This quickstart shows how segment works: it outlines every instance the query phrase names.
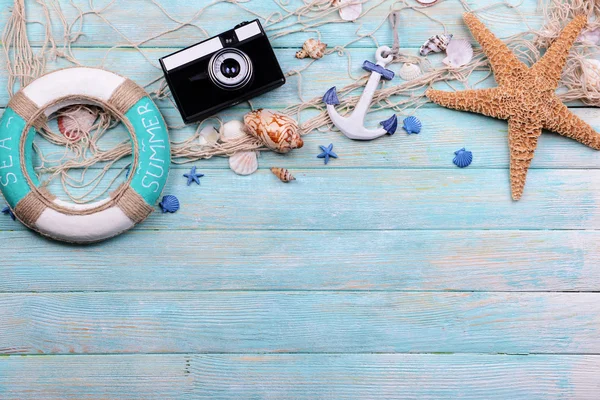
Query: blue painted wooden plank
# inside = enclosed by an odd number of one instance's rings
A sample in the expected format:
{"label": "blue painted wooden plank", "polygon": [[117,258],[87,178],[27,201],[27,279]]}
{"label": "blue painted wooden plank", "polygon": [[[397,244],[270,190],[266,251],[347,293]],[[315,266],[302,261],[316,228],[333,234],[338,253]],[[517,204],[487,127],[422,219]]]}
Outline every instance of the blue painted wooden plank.
{"label": "blue painted wooden plank", "polygon": [[599,389],[597,376],[600,360],[599,356],[511,355],[492,356],[488,355],[355,354],[333,355],[289,354],[275,355],[237,355],[226,355],[46,356],[0,358],[0,393],[3,399],[90,399],[94,398],[145,399],[184,399],[195,398],[218,399],[393,399],[446,399],[450,398],[473,399],[595,399]]}
{"label": "blue painted wooden plank", "polygon": [[[240,177],[227,170],[207,170],[200,187],[187,186],[181,171],[170,174],[164,193],[177,195],[183,207],[175,214],[154,213],[137,229],[148,230],[166,229],[233,230],[388,230],[473,229],[600,229],[600,221],[597,196],[600,191],[600,170],[530,170],[524,198],[518,202],[510,201],[509,172],[503,169],[451,169],[429,170],[365,169],[336,169],[333,161],[328,169],[322,169],[322,160],[314,156],[315,169],[292,170],[298,180],[290,184],[283,184],[269,171],[263,169],[248,177]],[[23,226],[7,218],[0,218],[0,230],[23,230]],[[49,187],[55,193],[60,194],[56,182]]]}
{"label": "blue painted wooden plank", "polygon": [[381,292],[228,292],[178,292],[116,292],[48,294],[0,294],[0,354],[135,353],[201,353],[294,352],[332,353],[413,352],[516,353],[599,353],[600,293],[476,293],[421,292],[407,293]]}
{"label": "blue painted wooden plank", "polygon": [[[338,132],[314,133],[304,136],[305,146],[284,156],[271,152],[262,152],[258,167],[264,169],[280,165],[289,168],[315,168],[315,155],[319,152],[319,146],[333,143],[337,152],[344,155],[335,161],[335,168],[456,168],[452,162],[454,151],[466,146],[476,156],[469,169],[486,168],[508,168],[507,122],[475,114],[459,112],[442,108],[427,108],[419,110],[414,114],[422,120],[424,127],[420,135],[408,135],[401,129],[395,135],[368,142],[351,141]],[[600,153],[574,141],[556,134],[546,133],[540,139],[531,168],[572,169],[589,168],[600,169]],[[172,164],[171,169],[189,169],[192,164],[201,169],[229,169],[228,158],[215,157],[209,160],[198,161],[191,164]],[[105,150],[128,139],[125,129],[122,125],[101,140],[100,144]],[[600,112],[595,108],[573,109],[574,113],[600,131]],[[193,125],[182,129],[170,129],[171,140],[178,142],[185,140],[193,135],[197,126]],[[242,118],[249,108],[240,107],[220,113],[224,121]],[[164,107],[162,112],[168,122],[175,126],[180,123],[180,114],[172,107]],[[44,154],[64,150],[43,139],[36,139],[36,144]],[[366,125],[375,126],[387,113],[375,112],[368,116]],[[131,157],[127,157],[115,166],[122,168],[131,162]],[[104,163],[96,163],[92,168],[105,168]]]}
{"label": "blue painted wooden plank", "polygon": [[[177,28],[177,23],[164,16],[158,7],[149,2],[141,0],[130,0],[113,4],[102,14],[115,28],[108,27],[100,17],[89,14],[84,17],[83,36],[76,42],[76,46],[94,46],[109,47],[127,42],[121,34],[135,42],[140,42],[168,29]],[[416,12],[408,10],[403,12],[398,31],[403,46],[417,48],[431,35],[443,32],[442,21],[447,27],[448,31],[460,37],[471,38],[461,18],[465,10],[459,3],[445,1],[425,10],[433,19],[428,18]],[[205,33],[212,36],[231,28],[239,22],[256,18],[251,12],[245,11],[230,2],[212,2],[217,4],[211,6],[194,21],[204,32],[197,27],[188,27],[145,44],[151,47],[189,46],[205,38]],[[364,10],[369,12],[356,22],[344,22],[339,20],[336,12],[316,20],[310,16],[304,20],[313,19],[311,23],[317,25],[323,41],[331,46],[343,45],[355,40],[357,31],[362,35],[373,32],[385,19],[395,1],[370,0],[365,2]],[[541,27],[542,19],[535,0],[525,0],[514,11],[500,6],[480,13],[484,20],[500,36],[507,37],[527,30],[527,26],[518,13],[535,29]],[[304,40],[315,35],[314,29],[279,38],[275,35],[290,29],[285,27],[293,24],[296,18],[288,18],[285,22],[272,27],[269,33],[276,47],[300,47]],[[166,11],[180,21],[189,21],[198,10],[210,2],[200,2],[192,4],[184,0],[160,1]],[[241,4],[264,19],[277,12],[284,12],[277,2],[252,0]],[[30,38],[35,45],[42,45],[44,40],[44,26],[32,24],[28,28]],[[51,7],[52,31],[60,45],[64,33],[56,12]],[[60,2],[61,8],[70,24],[76,21],[79,11],[67,2]],[[393,35],[385,23],[374,37],[378,42],[391,44]],[[41,19],[43,12],[38,2],[26,2],[26,10],[30,18]],[[466,1],[472,9],[484,8],[497,3],[493,0]],[[0,10],[4,10],[2,24],[8,19],[8,9],[12,6],[13,0],[1,0]],[[74,0],[75,4],[84,12],[89,12],[92,8],[86,0]],[[300,0],[293,0],[285,3],[285,9],[293,10],[305,4]],[[108,0],[97,1],[92,2],[97,11],[112,3]],[[365,39],[354,45],[372,47],[373,40]],[[77,20],[75,32],[79,30],[81,20]],[[134,16],[143,15],[143,24]],[[326,21],[339,21],[323,25]]]}
{"label": "blue painted wooden plank", "polygon": [[0,264],[0,292],[139,291],[185,290],[190,291],[221,290],[344,290],[362,291],[429,290],[496,291],[600,291],[600,232],[592,231],[275,231],[163,231],[130,232],[113,240],[84,249],[52,242],[30,232],[1,232],[0,239],[4,247],[15,251],[5,252]]}

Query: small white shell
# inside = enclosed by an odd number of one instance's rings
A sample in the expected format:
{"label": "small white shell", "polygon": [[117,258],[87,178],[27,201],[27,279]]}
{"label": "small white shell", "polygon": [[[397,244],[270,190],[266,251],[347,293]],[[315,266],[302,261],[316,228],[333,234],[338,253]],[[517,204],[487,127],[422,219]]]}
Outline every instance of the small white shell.
{"label": "small white shell", "polygon": [[581,33],[577,39],[577,41],[587,45],[596,45],[600,43],[600,28],[595,28],[597,29],[589,30],[584,31],[586,32]]}
{"label": "small white shell", "polygon": [[467,40],[461,39],[452,39],[446,48],[446,52],[447,56],[442,62],[446,65],[450,67],[460,67],[465,65],[471,61],[473,57],[473,49],[471,45]]}
{"label": "small white shell", "polygon": [[362,4],[357,0],[333,0],[332,5],[335,6],[342,6],[339,10],[340,17],[344,20],[349,21],[354,21],[359,18],[363,10]]}
{"label": "small white shell", "polygon": [[205,146],[211,146],[215,144],[218,140],[220,135],[216,128],[212,126],[206,126],[200,131],[199,136],[199,141],[200,145]]}
{"label": "small white shell", "polygon": [[585,83],[589,90],[590,89],[600,91],[600,60],[592,59],[584,59],[582,62],[582,69],[585,76],[581,80],[585,79]]}
{"label": "small white shell", "polygon": [[226,142],[233,141],[242,137],[246,136],[246,133],[244,129],[244,122],[237,120],[233,120],[224,124],[221,129],[220,135],[221,141]]}
{"label": "small white shell", "polygon": [[249,175],[255,172],[258,168],[258,164],[257,153],[253,151],[246,152],[239,152],[235,154],[229,158],[229,163],[230,167],[236,174],[241,175]]}
{"label": "small white shell", "polygon": [[409,81],[414,79],[418,77],[422,74],[422,72],[419,66],[415,64],[409,63],[404,63],[402,67],[400,69],[398,74],[400,78],[406,81]]}

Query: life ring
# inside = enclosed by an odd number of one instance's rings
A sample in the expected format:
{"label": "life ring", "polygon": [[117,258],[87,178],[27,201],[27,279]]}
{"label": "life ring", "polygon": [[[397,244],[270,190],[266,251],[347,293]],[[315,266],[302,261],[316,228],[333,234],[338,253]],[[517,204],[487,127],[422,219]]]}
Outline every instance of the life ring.
{"label": "life ring", "polygon": [[[117,235],[140,223],[152,212],[166,181],[170,164],[170,148],[167,128],[160,111],[144,90],[132,81],[111,72],[97,68],[75,67],[55,71],[38,78],[15,94],[9,102],[0,123],[0,189],[13,213],[23,224],[42,234],[58,240],[77,243],[97,242]],[[66,106],[74,104],[91,104],[103,107],[118,117],[127,128],[131,137],[133,161],[128,179],[106,199],[91,204],[79,205],[57,199],[44,188],[40,188],[32,163],[33,141],[37,128],[42,127],[48,116]]]}

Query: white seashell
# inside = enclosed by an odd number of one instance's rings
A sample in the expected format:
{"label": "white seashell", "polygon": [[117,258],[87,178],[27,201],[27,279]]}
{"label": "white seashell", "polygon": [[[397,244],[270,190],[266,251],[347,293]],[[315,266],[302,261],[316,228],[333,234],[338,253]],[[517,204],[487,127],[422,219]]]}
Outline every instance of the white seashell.
{"label": "white seashell", "polygon": [[404,63],[402,67],[400,69],[398,74],[400,78],[406,81],[409,81],[414,79],[418,77],[422,74],[422,72],[419,66],[415,64],[409,63]]}
{"label": "white seashell", "polygon": [[239,152],[235,154],[229,158],[229,163],[230,167],[236,174],[241,175],[249,175],[255,172],[258,168],[258,164],[257,153],[253,151],[246,152]]}
{"label": "white seashell", "polygon": [[211,146],[215,144],[218,140],[220,135],[216,128],[212,126],[205,126],[200,132],[199,136],[199,141],[200,145],[205,146]]}
{"label": "white seashell", "polygon": [[332,3],[333,6],[340,6],[339,12],[340,16],[343,20],[350,21],[354,21],[359,18],[363,10],[363,7],[359,0],[333,0]]}
{"label": "white seashell", "polygon": [[600,43],[600,28],[595,28],[597,29],[589,30],[584,31],[586,32],[581,33],[577,39],[577,41],[587,45],[596,45]]}
{"label": "white seashell", "polygon": [[430,6],[436,3],[439,0],[415,0],[419,3],[423,5]]}
{"label": "white seashell", "polygon": [[233,120],[224,124],[221,129],[220,136],[221,140],[225,142],[233,141],[242,137],[246,136],[246,133],[244,129],[244,122],[237,120]]}
{"label": "white seashell", "polygon": [[600,91],[600,60],[592,59],[584,59],[582,62],[582,69],[585,76],[584,77],[586,85],[589,89]]}
{"label": "white seashell", "polygon": [[461,39],[452,39],[446,48],[446,52],[447,56],[442,62],[446,65],[450,67],[460,67],[465,65],[471,61],[473,57],[473,49],[471,45],[467,40]]}

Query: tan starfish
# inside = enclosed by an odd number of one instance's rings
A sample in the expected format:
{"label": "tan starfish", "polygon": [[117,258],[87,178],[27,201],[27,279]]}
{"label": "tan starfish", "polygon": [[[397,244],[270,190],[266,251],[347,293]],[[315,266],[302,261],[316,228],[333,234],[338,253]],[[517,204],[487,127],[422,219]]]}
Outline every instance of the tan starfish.
{"label": "tan starfish", "polygon": [[513,200],[521,199],[528,169],[543,128],[576,140],[596,150],[600,150],[600,135],[594,129],[571,112],[560,100],[555,93],[571,47],[581,30],[587,23],[586,16],[579,15],[569,23],[540,60],[529,68],[515,56],[504,43],[492,34],[473,14],[466,13],[464,19],[474,37],[480,44],[489,61],[498,84],[496,88],[450,92],[428,90],[426,94],[434,102],[445,107],[478,113],[509,121],[510,174],[512,195]]}

